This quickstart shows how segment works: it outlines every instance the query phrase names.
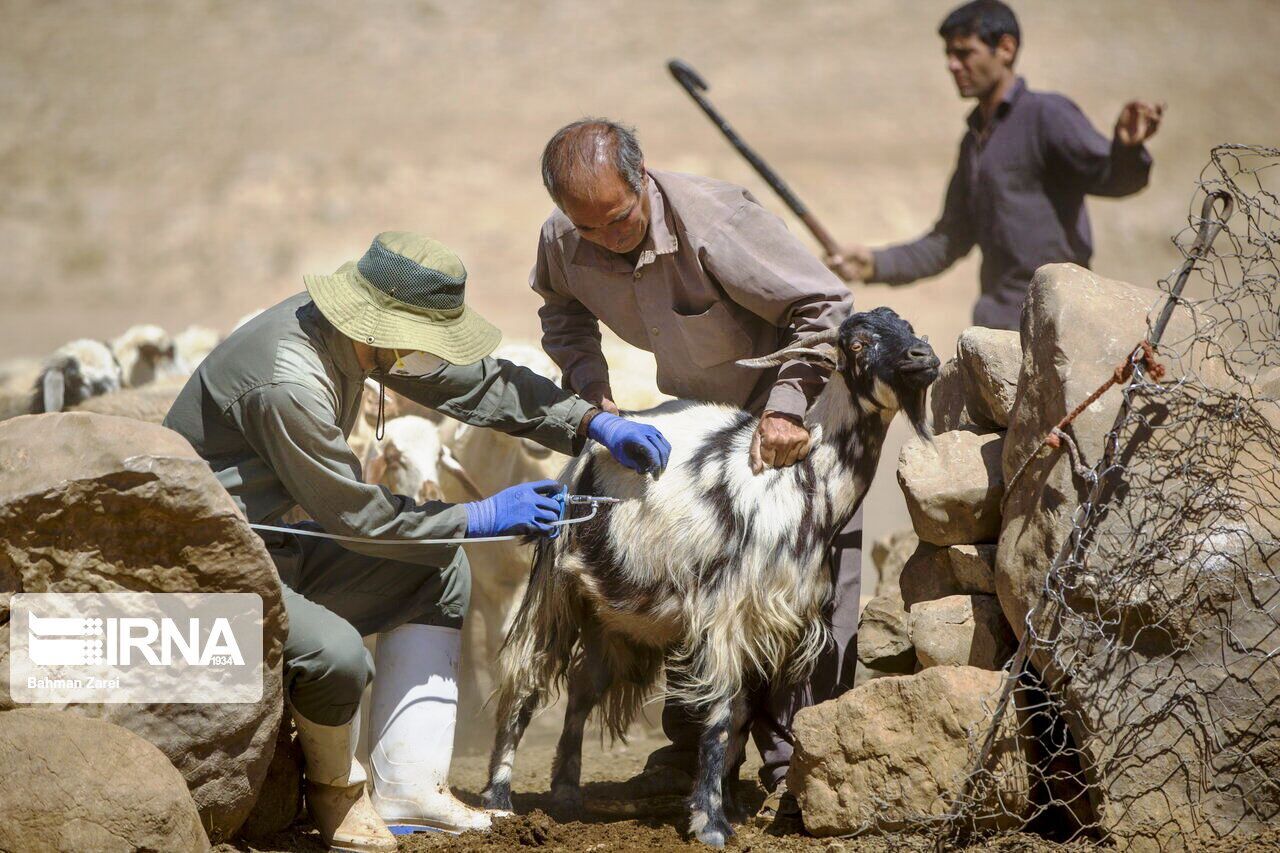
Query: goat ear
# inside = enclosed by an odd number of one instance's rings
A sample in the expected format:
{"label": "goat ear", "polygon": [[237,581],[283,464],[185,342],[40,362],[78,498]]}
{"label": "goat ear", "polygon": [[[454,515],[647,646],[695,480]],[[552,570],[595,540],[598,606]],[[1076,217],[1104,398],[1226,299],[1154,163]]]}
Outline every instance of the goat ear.
{"label": "goat ear", "polygon": [[756,369],[762,369],[779,366],[795,359],[829,369],[837,367],[836,348],[829,345],[823,345],[819,347],[798,347],[788,348],[760,358],[740,360],[735,363],[741,366]]}
{"label": "goat ear", "polygon": [[42,378],[43,406],[43,412],[59,412],[63,410],[65,399],[65,380],[61,370],[48,370]]}

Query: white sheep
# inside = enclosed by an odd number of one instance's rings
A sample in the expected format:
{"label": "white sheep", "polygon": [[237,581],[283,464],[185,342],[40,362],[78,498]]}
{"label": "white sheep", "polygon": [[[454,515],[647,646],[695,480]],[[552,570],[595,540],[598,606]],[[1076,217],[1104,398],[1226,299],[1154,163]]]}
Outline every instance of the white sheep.
{"label": "white sheep", "polygon": [[186,382],[183,377],[167,377],[140,388],[126,388],[90,398],[70,408],[72,410],[128,418],[158,425],[162,423],[177,396]]}
{"label": "white sheep", "polygon": [[217,331],[208,327],[197,325],[191,325],[173,337],[175,368],[181,376],[190,376],[204,359],[221,341],[221,337]]}
{"label": "white sheep", "polygon": [[158,378],[179,375],[180,371],[175,364],[175,349],[173,340],[161,327],[151,324],[139,324],[131,327],[111,342],[111,350],[122,371],[124,387],[135,388],[151,383]]}
{"label": "white sheep", "polygon": [[124,384],[123,372],[110,347],[102,342],[89,339],[79,339],[63,345],[45,360],[31,394],[29,411],[33,413],[58,412],[96,396],[120,390]]}
{"label": "white sheep", "polygon": [[[478,709],[459,724],[459,747],[481,747],[492,737],[491,710],[484,702],[493,685],[492,671],[497,654],[527,582],[533,547],[518,541],[488,544],[467,550],[472,564],[472,592],[470,609],[463,628],[463,671],[459,679],[460,704]],[[528,439],[512,436],[494,430],[479,428],[448,419],[441,426],[441,436],[465,476],[446,468],[440,483],[449,502],[470,502],[516,484],[554,477],[568,459]],[[561,374],[552,360],[536,345],[516,341],[502,344],[493,356],[524,366],[558,383]]]}
{"label": "white sheep", "polygon": [[364,479],[367,483],[387,486],[393,493],[412,497],[417,503],[445,500],[440,485],[440,471],[445,455],[438,428],[433,422],[416,416],[404,416],[386,422],[384,438],[369,445],[364,461]]}
{"label": "white sheep", "polygon": [[[532,547],[518,542],[491,543],[467,551],[473,568],[471,606],[463,628],[462,671],[459,678],[460,704],[485,710],[460,722],[458,738],[460,747],[482,746],[492,735],[485,698],[491,688],[493,665],[527,582]],[[554,477],[568,459],[531,440],[463,424],[420,406],[387,389],[384,415],[389,439],[394,425],[408,414],[438,422],[442,449],[437,468],[445,501],[458,503],[476,500],[518,483]],[[610,362],[618,404],[624,407],[649,407],[668,398],[655,389],[653,356],[615,340],[606,339],[605,351]],[[368,460],[365,476],[381,478],[375,434],[379,395],[378,382],[367,379],[359,417],[347,441],[359,458]],[[557,383],[562,378],[559,368],[538,345],[521,341],[507,341],[494,352],[495,357],[523,366]],[[404,481],[404,489],[412,487],[412,479]]]}

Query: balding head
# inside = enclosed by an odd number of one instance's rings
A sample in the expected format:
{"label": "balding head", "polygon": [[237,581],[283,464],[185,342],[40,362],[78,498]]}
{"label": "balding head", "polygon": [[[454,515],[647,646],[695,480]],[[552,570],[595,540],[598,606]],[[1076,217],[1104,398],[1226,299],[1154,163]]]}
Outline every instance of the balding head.
{"label": "balding head", "polygon": [[626,254],[637,249],[647,232],[650,207],[646,190],[643,156],[632,128],[605,119],[587,118],[568,125],[555,134],[543,150],[542,171],[544,184],[555,203],[574,225],[582,238],[615,253]]}
{"label": "balding head", "polygon": [[555,134],[545,147],[542,158],[542,174],[544,185],[557,205],[567,196],[585,200],[594,200],[600,193],[602,183],[619,180],[635,193],[642,192],[644,175],[643,156],[632,128],[603,118],[586,118],[565,126]]}

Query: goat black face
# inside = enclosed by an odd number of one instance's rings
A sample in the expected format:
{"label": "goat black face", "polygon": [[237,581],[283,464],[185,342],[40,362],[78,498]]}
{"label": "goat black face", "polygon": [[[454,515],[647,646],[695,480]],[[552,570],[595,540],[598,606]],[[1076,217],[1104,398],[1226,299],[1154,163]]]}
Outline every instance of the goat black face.
{"label": "goat black face", "polygon": [[853,398],[866,407],[889,411],[903,410],[918,434],[928,439],[929,432],[925,417],[925,395],[928,387],[937,377],[940,363],[926,339],[916,336],[910,324],[886,306],[853,314],[836,329],[809,335],[768,356],[736,362],[742,366],[756,368],[774,367],[795,359],[812,362],[836,370],[845,381]]}
{"label": "goat black face", "polygon": [[925,395],[929,385],[937,378],[940,362],[926,339],[916,336],[911,325],[886,306],[855,314],[843,322],[839,331],[840,368],[854,396],[883,408],[902,410],[918,434],[927,438],[929,433],[925,417]]}

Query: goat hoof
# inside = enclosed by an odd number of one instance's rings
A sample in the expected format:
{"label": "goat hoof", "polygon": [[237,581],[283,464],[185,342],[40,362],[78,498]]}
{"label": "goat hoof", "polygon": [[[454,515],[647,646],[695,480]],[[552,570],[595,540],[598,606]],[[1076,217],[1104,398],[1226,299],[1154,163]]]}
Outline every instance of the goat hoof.
{"label": "goat hoof", "polygon": [[718,849],[724,848],[727,840],[732,835],[724,829],[715,829],[708,827],[694,835],[699,842]]}
{"label": "goat hoof", "polygon": [[514,812],[511,800],[511,794],[509,789],[493,788],[487,788],[482,791],[481,796],[482,804],[485,809]]}
{"label": "goat hoof", "polygon": [[702,843],[715,848],[723,848],[729,838],[733,837],[734,833],[730,825],[723,814],[711,816],[701,811],[693,813],[690,824],[690,829],[694,838]]}

